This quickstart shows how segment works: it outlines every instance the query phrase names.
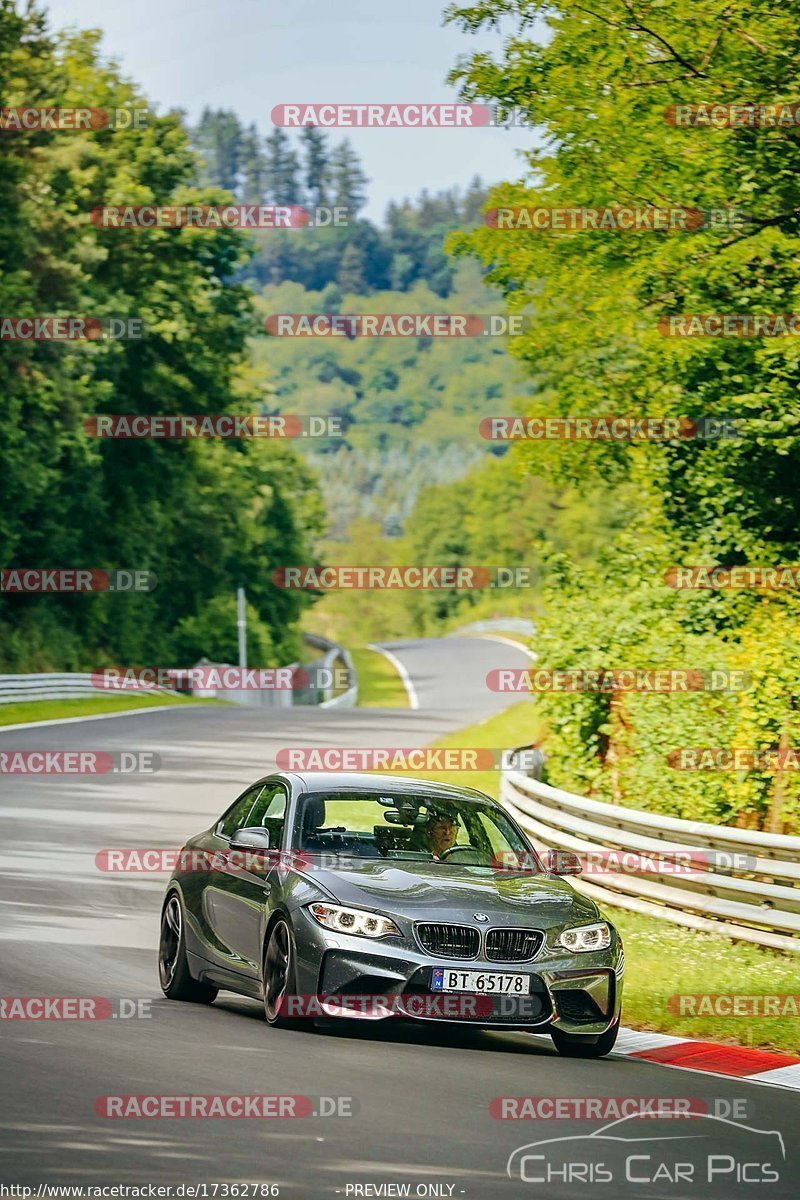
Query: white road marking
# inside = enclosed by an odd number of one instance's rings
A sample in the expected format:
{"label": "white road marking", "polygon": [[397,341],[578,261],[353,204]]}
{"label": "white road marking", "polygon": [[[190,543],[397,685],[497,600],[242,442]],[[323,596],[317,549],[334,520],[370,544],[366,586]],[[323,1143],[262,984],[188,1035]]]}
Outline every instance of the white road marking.
{"label": "white road marking", "polygon": [[502,643],[512,647],[520,651],[529,657],[534,662],[538,661],[538,655],[525,645],[511,638],[500,635],[486,634],[479,635],[481,640],[490,640]]}
{"label": "white road marking", "polygon": [[639,1051],[649,1050],[672,1044],[677,1044],[687,1040],[679,1036],[671,1036],[656,1032],[635,1030],[626,1028],[621,1028],[615,1047],[615,1052],[627,1054],[633,1054]]}
{"label": "white road marking", "polygon": [[377,644],[369,643],[367,648],[383,655],[390,661],[397,671],[401,678],[408,696],[409,708],[414,709],[419,709],[419,702],[416,690],[407,670],[402,662],[389,650]]}

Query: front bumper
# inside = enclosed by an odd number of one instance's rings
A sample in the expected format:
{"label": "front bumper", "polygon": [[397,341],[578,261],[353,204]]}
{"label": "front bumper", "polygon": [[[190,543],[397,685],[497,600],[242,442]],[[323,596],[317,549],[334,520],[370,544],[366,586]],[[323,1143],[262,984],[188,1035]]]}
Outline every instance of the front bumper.
{"label": "front bumper", "polygon": [[[624,966],[621,943],[615,931],[611,946],[606,950],[575,954],[545,944],[531,962],[499,962],[483,958],[450,960],[422,952],[406,938],[372,940],[327,931],[303,909],[294,913],[297,958],[296,992],[308,995],[342,997],[344,1015],[358,1019],[383,1019],[393,1015],[409,1019],[468,1023],[488,1028],[556,1030],[590,1036],[602,1034],[620,1018]],[[473,972],[487,971],[530,975],[531,991],[528,996],[478,996],[432,990],[432,973],[435,966]],[[370,997],[388,997],[388,1005],[352,1003]]]}

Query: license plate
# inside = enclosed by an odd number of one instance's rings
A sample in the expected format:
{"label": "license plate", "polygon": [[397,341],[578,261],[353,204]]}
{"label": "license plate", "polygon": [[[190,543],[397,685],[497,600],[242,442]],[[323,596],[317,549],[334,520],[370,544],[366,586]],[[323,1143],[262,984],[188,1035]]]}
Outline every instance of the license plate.
{"label": "license plate", "polygon": [[465,992],[475,994],[501,994],[526,995],[531,993],[531,977],[527,974],[484,971],[463,971],[447,968],[435,967],[432,973],[432,991]]}

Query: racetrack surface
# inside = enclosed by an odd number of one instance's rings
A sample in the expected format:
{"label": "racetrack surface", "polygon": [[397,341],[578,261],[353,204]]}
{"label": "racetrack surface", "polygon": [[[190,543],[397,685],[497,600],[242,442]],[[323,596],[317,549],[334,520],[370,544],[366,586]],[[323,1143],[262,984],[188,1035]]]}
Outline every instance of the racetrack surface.
{"label": "racetrack surface", "polygon": [[[449,1195],[475,1200],[497,1196],[710,1197],[796,1196],[799,1094],[622,1058],[588,1062],[557,1057],[549,1039],[428,1026],[375,1025],[331,1032],[269,1030],[259,1004],[223,992],[211,1008],[167,1002],[158,987],[155,959],[159,909],[166,876],[103,875],[94,864],[99,850],[115,847],[178,847],[187,836],[208,825],[246,784],[272,769],[278,748],[295,745],[417,746],[497,711],[508,699],[488,692],[482,682],[491,667],[526,666],[526,656],[508,645],[468,638],[390,645],[410,674],[420,700],[419,710],[361,710],[190,708],[0,732],[0,749],[154,750],[163,762],[157,775],[0,776],[0,938],[0,996],[100,996],[151,1001],[151,1017],[84,1021],[0,1021],[4,1086],[0,1092],[0,1184],[196,1184],[235,1181],[278,1184],[281,1196],[309,1198],[400,1194],[385,1185],[410,1185],[410,1195]],[[599,1122],[495,1120],[488,1111],[494,1096],[529,1097],[691,1097],[706,1103],[745,1101],[747,1126],[784,1134],[788,1162],[780,1164],[781,1182],[735,1185],[735,1175],[710,1188],[698,1172],[692,1182],[628,1183],[616,1157],[613,1183],[554,1180],[548,1186],[506,1177],[507,1156],[527,1142],[596,1132]],[[108,1094],[192,1094],[350,1096],[354,1116],[265,1119],[107,1119],[94,1114],[95,1099]],[[635,1178],[653,1174],[658,1160],[650,1142],[636,1142]],[[650,1121],[642,1137],[673,1137],[691,1123]],[[742,1155],[755,1160],[757,1153],[742,1133]],[[696,1139],[686,1151],[687,1161],[701,1153]],[[710,1122],[691,1122],[695,1136]]]}

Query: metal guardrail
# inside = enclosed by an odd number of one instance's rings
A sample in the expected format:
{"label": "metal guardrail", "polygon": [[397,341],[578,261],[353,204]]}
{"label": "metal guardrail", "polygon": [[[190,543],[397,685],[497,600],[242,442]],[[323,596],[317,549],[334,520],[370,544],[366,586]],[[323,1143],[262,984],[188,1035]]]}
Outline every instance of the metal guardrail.
{"label": "metal guardrail", "polygon": [[[93,682],[94,675],[86,673],[42,673],[38,674],[0,674],[0,704],[17,703],[47,699],[64,699],[85,698],[90,695],[103,694],[104,689],[98,689]],[[166,694],[178,694],[172,689],[159,688],[151,690]]]}
{"label": "metal guardrail", "polygon": [[[280,689],[259,691],[210,689],[188,689],[194,694],[221,699],[248,706],[271,707],[288,707],[300,705],[315,705],[321,707],[355,707],[358,697],[357,673],[351,656],[346,649],[316,635],[304,635],[311,645],[325,652],[313,662],[291,664],[292,668],[305,671],[309,677],[309,685],[296,690]],[[98,689],[93,681],[96,677],[89,673],[40,673],[36,674],[0,674],[0,704],[51,699],[73,699],[102,694],[125,694]],[[148,688],[146,694],[178,695],[186,689]],[[338,673],[334,667],[340,661],[346,674],[347,687],[343,691],[338,688]],[[204,658],[199,665],[225,666],[229,664],[211,664]]]}
{"label": "metal guardrail", "polygon": [[[552,848],[572,851],[588,861],[607,851],[638,856],[636,873],[602,871],[595,882],[580,876],[572,880],[576,889],[595,900],[678,924],[785,951],[800,952],[800,837],[767,833],[690,821],[592,800],[544,784],[516,771],[508,771],[502,776],[500,801],[522,825],[539,851]],[[671,867],[677,857],[692,864],[685,872]],[[669,873],[659,871],[659,864],[668,863]]]}
{"label": "metal guardrail", "polygon": [[[310,663],[303,664],[303,669],[311,675],[312,680],[321,674],[325,681],[322,687],[312,688],[316,693],[315,699],[302,701],[295,698],[295,703],[313,703],[325,708],[340,707],[351,708],[356,706],[358,699],[358,684],[357,673],[351,655],[347,649],[320,636],[311,634],[304,634],[305,640],[311,645],[324,651],[323,657]],[[336,670],[335,665],[338,661],[342,662],[347,678],[347,688],[339,693],[336,689]]]}
{"label": "metal guardrail", "polygon": [[455,636],[472,633],[515,632],[528,637],[534,637],[538,631],[535,623],[528,619],[509,617],[478,621],[452,630],[450,636]]}

